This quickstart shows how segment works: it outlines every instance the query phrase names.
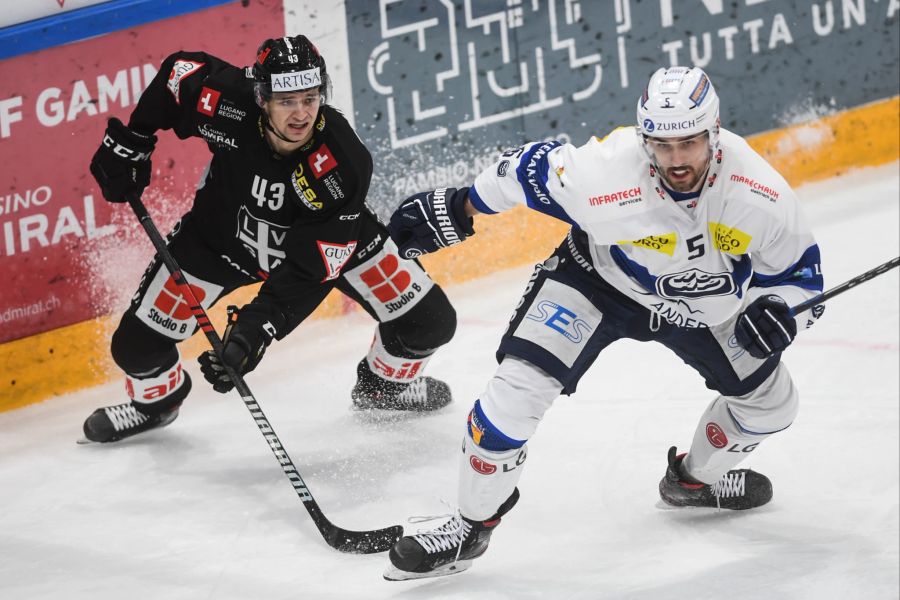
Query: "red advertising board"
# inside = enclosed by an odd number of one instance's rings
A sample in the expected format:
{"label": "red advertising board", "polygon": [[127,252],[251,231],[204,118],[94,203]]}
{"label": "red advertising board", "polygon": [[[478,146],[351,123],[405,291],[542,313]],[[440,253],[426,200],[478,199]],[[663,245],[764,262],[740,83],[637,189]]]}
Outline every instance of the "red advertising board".
{"label": "red advertising board", "polygon": [[[87,167],[101,139],[107,118],[116,116],[127,122],[129,114],[165,56],[179,49],[206,51],[238,65],[249,65],[261,40],[284,35],[282,0],[255,0],[251,2],[235,2],[66,45],[0,61],[0,343],[50,330],[125,308],[153,252],[127,206],[105,203]],[[163,232],[189,208],[193,192],[210,157],[204,143],[196,139],[180,141],[170,132],[161,132],[153,163],[153,179],[143,199]]]}

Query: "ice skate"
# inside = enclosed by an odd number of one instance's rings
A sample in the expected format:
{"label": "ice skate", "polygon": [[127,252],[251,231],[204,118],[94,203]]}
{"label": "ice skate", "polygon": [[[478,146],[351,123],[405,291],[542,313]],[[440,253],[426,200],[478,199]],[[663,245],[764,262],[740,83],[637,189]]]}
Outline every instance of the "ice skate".
{"label": "ice skate", "polygon": [[500,522],[502,517],[512,509],[520,496],[517,487],[512,494],[501,506],[495,515],[484,521],[474,521],[458,514],[454,515],[444,524],[432,530],[401,538],[388,553],[392,565],[384,574],[385,580],[396,581],[442,576],[461,572],[469,568],[474,560],[486,552],[493,531]]}
{"label": "ice skate", "polygon": [[423,376],[410,383],[402,383],[386,380],[371,371],[363,358],[357,367],[358,379],[351,393],[354,409],[360,410],[377,409],[401,411],[426,412],[437,410],[449,404],[453,400],[449,386],[444,382],[431,377]]}
{"label": "ice skate", "polygon": [[659,492],[663,501],[670,505],[681,507],[685,506],[718,508],[734,510],[744,510],[759,507],[769,502],[773,494],[771,482],[767,477],[757,472],[747,469],[730,470],[715,484],[709,485],[695,480],[684,473],[682,464],[685,454],[676,455],[676,447],[670,447],[668,454],[668,465],[666,473],[659,485]]}
{"label": "ice skate", "polygon": [[85,438],[78,443],[88,443],[92,442],[103,443],[115,442],[149,430],[167,426],[177,418],[179,411],[178,407],[153,415],[146,414],[137,409],[132,402],[96,409],[85,421],[83,427]]}

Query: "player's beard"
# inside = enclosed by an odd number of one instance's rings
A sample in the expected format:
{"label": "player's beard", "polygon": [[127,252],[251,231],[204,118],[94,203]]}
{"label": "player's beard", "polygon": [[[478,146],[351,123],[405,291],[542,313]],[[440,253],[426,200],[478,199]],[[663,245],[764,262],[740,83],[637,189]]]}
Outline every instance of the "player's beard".
{"label": "player's beard", "polygon": [[673,191],[681,193],[689,193],[699,190],[709,168],[709,162],[707,162],[703,169],[699,171],[690,165],[680,165],[668,168],[663,171],[661,171],[667,187]]}

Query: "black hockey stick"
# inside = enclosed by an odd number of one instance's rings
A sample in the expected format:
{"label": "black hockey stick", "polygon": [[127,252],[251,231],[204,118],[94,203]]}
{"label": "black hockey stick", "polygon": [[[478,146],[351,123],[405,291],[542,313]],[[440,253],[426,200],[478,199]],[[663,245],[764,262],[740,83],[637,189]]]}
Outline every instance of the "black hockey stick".
{"label": "black hockey stick", "polygon": [[803,302],[792,308],[790,312],[792,316],[800,313],[810,308],[836,296],[860,284],[884,273],[896,267],[900,264],[900,256],[874,268],[835,287],[820,294],[813,298]]}
{"label": "black hockey stick", "polygon": [[324,515],[242,377],[222,359],[224,348],[222,341],[196,297],[139,197],[133,197],[127,200],[187,302],[199,326],[203,331],[258,427],[304,506],[327,543],[338,551],[363,554],[375,553],[388,550],[403,534],[403,526],[397,525],[378,530],[362,531],[345,530],[332,524]]}

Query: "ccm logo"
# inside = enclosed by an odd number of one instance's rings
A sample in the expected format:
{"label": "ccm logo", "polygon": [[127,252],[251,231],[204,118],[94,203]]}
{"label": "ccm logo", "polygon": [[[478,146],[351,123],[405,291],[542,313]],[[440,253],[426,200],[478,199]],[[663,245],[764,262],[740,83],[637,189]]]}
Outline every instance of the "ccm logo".
{"label": "ccm logo", "polygon": [[472,468],[477,472],[481,474],[488,475],[495,473],[497,469],[497,466],[486,462],[476,456],[471,456],[469,461]]}
{"label": "ccm logo", "polygon": [[106,147],[111,149],[113,153],[117,156],[133,162],[140,162],[149,160],[152,152],[142,152],[136,151],[121,145],[114,140],[108,135],[104,135],[103,143]]}

